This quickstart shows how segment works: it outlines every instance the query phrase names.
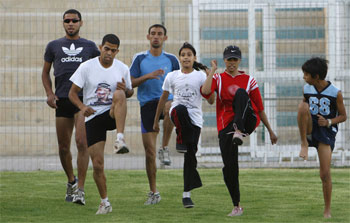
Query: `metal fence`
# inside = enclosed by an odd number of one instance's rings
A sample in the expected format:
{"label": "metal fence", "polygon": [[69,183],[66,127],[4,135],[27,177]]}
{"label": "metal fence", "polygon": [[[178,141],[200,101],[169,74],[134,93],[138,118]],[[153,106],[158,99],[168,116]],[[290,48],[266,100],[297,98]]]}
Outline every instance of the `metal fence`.
{"label": "metal fence", "polygon": [[[327,80],[331,81],[342,90],[346,111],[350,113],[350,1],[300,0],[254,0],[247,1],[235,0],[190,0],[172,1],[168,0],[130,1],[124,0],[86,1],[82,0],[60,1],[39,0],[27,1],[0,0],[1,33],[0,66],[0,140],[1,170],[61,169],[59,162],[55,125],[54,111],[47,106],[45,94],[41,81],[41,74],[45,47],[48,42],[63,36],[62,15],[66,9],[75,8],[81,12],[84,23],[80,33],[82,37],[92,40],[98,45],[105,34],[114,33],[121,38],[120,52],[116,57],[130,66],[133,54],[149,49],[149,43],[146,38],[148,27],[155,23],[162,23],[168,28],[168,39],[165,43],[165,50],[176,55],[181,45],[186,41],[192,42],[198,52],[198,60],[210,66],[210,59],[217,59],[219,63],[219,71],[223,71],[222,52],[226,45],[237,44],[242,50],[243,56],[240,68],[256,78],[263,96],[265,109],[272,127],[279,137],[278,145],[270,146],[268,133],[262,125],[246,140],[240,150],[241,165],[248,167],[276,167],[283,166],[296,167],[317,165],[316,150],[310,149],[310,160],[306,163],[298,159],[299,145],[298,130],[296,120],[297,105],[302,99],[303,75],[300,68],[303,62],[313,56],[321,56],[330,60]],[[127,169],[144,168],[143,149],[141,137],[139,107],[136,97],[134,95],[128,102],[128,111],[126,129],[126,139],[132,151],[129,155],[121,157],[113,154],[113,143],[116,132],[109,132],[106,147],[106,168],[122,168]],[[203,105],[205,123],[202,132],[198,157],[200,166],[214,166],[221,165],[218,144],[215,116],[215,106]],[[350,126],[348,121],[339,125],[336,146],[333,155],[334,165],[343,166],[350,165]],[[175,132],[170,142],[171,154],[174,160],[172,168],[182,167],[182,157],[175,152]],[[76,159],[76,147],[72,139],[72,153]]]}

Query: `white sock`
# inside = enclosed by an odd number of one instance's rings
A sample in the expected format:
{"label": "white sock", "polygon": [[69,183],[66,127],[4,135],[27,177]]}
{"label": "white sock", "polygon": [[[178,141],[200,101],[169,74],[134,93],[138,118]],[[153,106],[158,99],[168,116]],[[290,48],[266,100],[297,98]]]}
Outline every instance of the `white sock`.
{"label": "white sock", "polygon": [[101,198],[101,203],[103,203],[107,206],[110,206],[110,203],[107,196],[106,198],[102,199]]}
{"label": "white sock", "polygon": [[117,133],[117,139],[119,140],[120,139],[124,139],[124,134],[122,133]]}
{"label": "white sock", "polygon": [[189,192],[183,192],[183,198],[190,198],[191,194],[190,190]]}

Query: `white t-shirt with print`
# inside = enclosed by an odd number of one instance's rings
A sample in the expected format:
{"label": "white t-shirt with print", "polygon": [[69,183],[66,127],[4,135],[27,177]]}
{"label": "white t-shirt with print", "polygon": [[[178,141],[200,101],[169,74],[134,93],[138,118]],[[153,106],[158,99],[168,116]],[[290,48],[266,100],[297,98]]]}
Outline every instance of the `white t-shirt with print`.
{"label": "white t-shirt with print", "polygon": [[122,78],[124,78],[127,89],[132,89],[130,75],[128,66],[116,59],[113,60],[113,64],[108,68],[104,68],[99,61],[99,57],[96,57],[81,64],[71,77],[70,79],[74,84],[83,89],[83,103],[88,106],[94,109],[96,112],[88,117],[85,118],[85,122],[89,121],[96,116],[101,114],[109,110],[111,106],[112,102],[113,94],[116,89],[118,82],[122,82]]}
{"label": "white t-shirt with print", "polygon": [[180,69],[167,74],[163,84],[163,91],[169,91],[174,96],[173,101],[171,105],[170,114],[173,108],[180,104],[186,106],[190,117],[193,124],[201,128],[202,128],[203,124],[202,105],[202,97],[200,91],[201,86],[203,85],[206,79],[206,75],[203,71],[199,71],[193,70],[193,72],[186,74],[182,73]]}

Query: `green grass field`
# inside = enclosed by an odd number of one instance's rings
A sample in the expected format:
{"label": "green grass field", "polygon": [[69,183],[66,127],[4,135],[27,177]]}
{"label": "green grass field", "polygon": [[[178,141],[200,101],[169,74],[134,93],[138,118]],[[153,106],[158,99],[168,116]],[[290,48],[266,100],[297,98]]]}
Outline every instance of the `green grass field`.
{"label": "green grass field", "polygon": [[181,199],[183,187],[182,170],[158,170],[158,188],[162,196],[162,200],[159,204],[151,206],[143,206],[148,190],[146,174],[144,170],[130,170],[106,171],[108,192],[108,196],[113,208],[113,212],[107,215],[95,215],[100,201],[96,187],[92,177],[92,170],[89,169],[85,188],[86,194],[86,207],[70,203],[64,201],[66,179],[63,171],[11,172],[1,172],[0,191],[1,202],[0,206],[1,222],[157,222],[299,222],[350,222],[350,169],[332,169],[333,190],[332,209],[332,219],[323,219],[323,200],[321,184],[318,169],[240,169],[241,204],[244,208],[244,216],[231,218],[226,216],[232,209],[232,204],[227,190],[223,181],[221,169],[199,169],[204,187],[192,191],[192,198],[196,206],[191,209],[183,208]]}

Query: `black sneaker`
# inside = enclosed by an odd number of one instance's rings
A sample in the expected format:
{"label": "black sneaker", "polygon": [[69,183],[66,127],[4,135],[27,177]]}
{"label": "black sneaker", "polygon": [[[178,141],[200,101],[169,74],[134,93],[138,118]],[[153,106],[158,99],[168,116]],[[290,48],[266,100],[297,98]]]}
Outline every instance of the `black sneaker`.
{"label": "black sneaker", "polygon": [[183,198],[182,201],[185,208],[193,208],[194,207],[194,203],[192,201],[190,197],[185,197],[187,198]]}
{"label": "black sneaker", "polygon": [[186,153],[187,151],[187,146],[183,144],[176,143],[176,148],[177,152],[182,153]]}

